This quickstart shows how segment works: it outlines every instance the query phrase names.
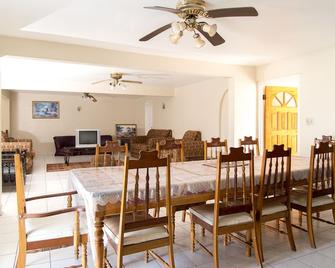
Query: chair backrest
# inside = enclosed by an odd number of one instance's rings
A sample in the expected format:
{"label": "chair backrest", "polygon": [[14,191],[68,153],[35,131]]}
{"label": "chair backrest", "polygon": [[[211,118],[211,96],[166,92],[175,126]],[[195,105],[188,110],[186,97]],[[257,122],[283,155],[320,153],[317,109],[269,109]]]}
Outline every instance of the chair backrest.
{"label": "chair backrest", "polygon": [[147,138],[152,138],[163,137],[167,138],[172,137],[172,130],[166,129],[150,129],[147,134]]}
{"label": "chair backrest", "polygon": [[[242,212],[246,212],[250,213],[252,210],[254,187],[254,159],[253,152],[245,153],[243,147],[235,148],[230,147],[230,153],[225,155],[220,152],[217,162],[217,170],[215,194],[214,217],[214,228],[218,228],[218,217],[221,215]],[[220,207],[220,201],[223,201],[227,206]]]}
{"label": "chair backrest", "polygon": [[14,157],[15,168],[16,188],[17,204],[17,208],[19,219],[19,237],[20,243],[25,244],[26,244],[26,238],[25,219],[24,214],[26,214],[26,203],[24,185],[23,169],[22,164],[21,155],[17,153],[16,153]]}
{"label": "chair backrest", "polygon": [[225,154],[229,153],[228,152],[228,144],[226,139],[222,141],[220,141],[220,138],[211,138],[211,140],[210,142],[206,141],[204,141],[204,158],[205,160],[212,159],[217,159],[220,152],[222,152]]}
{"label": "chair backrest", "polygon": [[158,152],[159,158],[166,158],[168,154],[169,155],[172,162],[183,162],[184,160],[184,147],[182,142],[176,142],[176,140],[172,139],[168,139],[156,143],[156,149]]}
{"label": "chair backrest", "polygon": [[244,136],[244,138],[243,140],[239,139],[239,146],[245,147],[244,148],[246,152],[250,152],[252,150],[254,151],[254,155],[258,156],[260,155],[259,148],[259,141],[257,137],[254,141],[252,137],[253,136]]}
{"label": "chair backrest", "polygon": [[335,141],[334,141],[332,136],[330,135],[322,135],[321,139],[317,138],[314,139],[315,146],[316,145],[317,145],[321,142],[330,142],[334,143]]}
{"label": "chair backrest", "polygon": [[[170,163],[170,158],[158,158],[158,152],[156,151],[141,151],[139,160],[129,160],[128,156],[125,157],[124,172],[122,197],[121,198],[120,222],[119,237],[120,237],[119,246],[123,247],[124,233],[136,230],[143,229],[160,225],[168,225],[169,231],[171,231],[171,214]],[[158,209],[160,207],[166,207],[166,216],[161,216],[157,215],[156,218],[149,216],[149,208],[154,208]],[[125,220],[126,213],[132,213],[133,217],[133,221],[129,222]],[[130,175],[134,175],[134,178],[129,179]],[[160,173],[165,180],[161,181],[161,177]]]}
{"label": "chair backrest", "polygon": [[182,139],[184,141],[201,141],[201,132],[199,131],[189,130],[185,132]]}
{"label": "chair backrest", "polygon": [[127,155],[128,155],[128,146],[127,144],[123,145],[119,145],[118,141],[106,141],[106,142],[105,146],[103,146],[97,145],[96,148],[95,159],[94,163],[95,167],[104,166],[117,166],[122,165],[121,156],[122,154]]}
{"label": "chair backrest", "polygon": [[313,197],[323,196],[331,194],[334,198],[335,168],[335,147],[332,143],[326,142],[320,142],[318,146],[311,146],[310,164],[310,168],[308,182],[308,191],[307,206],[308,206]]}
{"label": "chair backrest", "polygon": [[274,145],[273,149],[272,151],[266,150],[263,156],[260,179],[259,184],[259,199],[258,208],[262,211],[264,199],[268,202],[278,201],[289,205],[289,199],[291,188],[291,147],[285,150],[284,145]]}

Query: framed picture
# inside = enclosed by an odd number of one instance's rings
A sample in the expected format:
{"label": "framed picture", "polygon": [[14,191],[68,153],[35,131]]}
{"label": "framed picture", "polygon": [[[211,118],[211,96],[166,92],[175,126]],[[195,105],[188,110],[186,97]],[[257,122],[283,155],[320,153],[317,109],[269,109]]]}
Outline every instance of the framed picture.
{"label": "framed picture", "polygon": [[58,119],[60,115],[60,106],[58,101],[33,101],[32,104],[32,115],[33,119]]}
{"label": "framed picture", "polygon": [[130,137],[136,136],[137,125],[135,124],[116,124],[116,134],[117,138]]}

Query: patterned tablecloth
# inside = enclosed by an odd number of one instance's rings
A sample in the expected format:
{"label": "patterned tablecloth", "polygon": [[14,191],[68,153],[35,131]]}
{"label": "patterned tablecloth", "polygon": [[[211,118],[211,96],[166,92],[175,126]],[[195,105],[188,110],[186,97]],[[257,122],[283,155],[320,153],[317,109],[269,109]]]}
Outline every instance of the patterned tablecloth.
{"label": "patterned tablecloth", "polygon": [[[79,195],[83,200],[85,204],[88,222],[89,232],[92,243],[93,239],[94,214],[98,205],[114,204],[119,202],[121,198],[123,174],[123,167],[101,167],[99,168],[92,168],[76,169],[71,171],[69,181],[73,188],[78,191]],[[206,161],[193,161],[187,162],[171,163],[171,193],[173,197],[214,191],[215,187],[216,167],[215,169],[216,160],[208,160]],[[306,157],[298,157],[296,156],[292,158],[292,175],[295,180],[301,180],[307,178],[309,166],[309,159]],[[254,170],[256,184],[259,178],[261,170],[261,157],[255,157],[255,165]],[[155,183],[151,180],[155,180],[155,169],[150,175],[150,186],[154,186],[150,190],[150,196],[155,197]],[[144,180],[145,174],[140,174],[140,182],[139,187],[140,191],[140,195],[144,195]],[[134,185],[135,170],[129,171],[129,185]],[[160,168],[161,185],[165,185],[165,168]],[[161,192],[161,197],[164,198],[164,188]],[[132,195],[131,189],[127,195]],[[222,176],[223,181],[226,176]]]}

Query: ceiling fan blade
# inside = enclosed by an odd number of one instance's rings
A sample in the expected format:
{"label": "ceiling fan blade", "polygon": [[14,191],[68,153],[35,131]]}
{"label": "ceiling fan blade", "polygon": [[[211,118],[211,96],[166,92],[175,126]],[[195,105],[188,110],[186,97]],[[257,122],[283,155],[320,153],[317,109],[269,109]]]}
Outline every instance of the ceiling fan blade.
{"label": "ceiling fan blade", "polygon": [[200,25],[197,29],[213,46],[217,46],[222,44],[225,43],[225,40],[217,33],[212,37],[206,32],[203,31],[201,27]]}
{"label": "ceiling fan blade", "polygon": [[108,81],[113,80],[111,79],[104,79],[106,80],[102,80],[91,83],[93,85],[97,84]]}
{"label": "ceiling fan blade", "polygon": [[147,41],[151,39],[157,35],[163,32],[171,27],[171,23],[169,24],[168,24],[159,28],[145,36],[138,40],[141,41]]}
{"label": "ceiling fan blade", "polygon": [[126,80],[120,80],[120,82],[125,83],[131,83],[138,84],[142,84],[144,83],[140,81]]}
{"label": "ceiling fan blade", "polygon": [[180,10],[172,8],[163,7],[159,6],[153,6],[151,7],[145,7],[143,8],[150,9],[164,11],[169,12],[175,14],[179,14],[180,12]]}
{"label": "ceiling fan blade", "polygon": [[258,16],[258,14],[257,10],[253,7],[240,7],[236,8],[230,8],[216,9],[207,11],[208,15],[212,18],[229,17],[249,16]]}

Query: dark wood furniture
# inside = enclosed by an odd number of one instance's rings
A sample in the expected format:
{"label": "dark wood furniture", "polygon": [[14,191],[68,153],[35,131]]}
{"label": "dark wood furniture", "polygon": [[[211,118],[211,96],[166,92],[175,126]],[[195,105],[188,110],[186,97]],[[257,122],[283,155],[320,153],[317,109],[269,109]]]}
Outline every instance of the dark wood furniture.
{"label": "dark wood furniture", "polygon": [[[174,258],[172,236],[171,199],[170,172],[170,161],[169,157],[160,159],[157,151],[146,152],[142,150],[139,160],[129,160],[129,156],[125,158],[125,168],[121,201],[120,216],[111,216],[105,219],[105,232],[111,245],[114,249],[117,255],[117,268],[123,268],[123,256],[145,251],[145,261],[148,262],[149,254],[156,259],[162,262],[164,266],[174,268]],[[150,213],[150,205],[158,208],[163,205],[166,210],[166,216],[152,216]],[[168,263],[152,250],[162,247],[168,246]],[[161,184],[159,169],[165,169],[166,178],[164,183]],[[132,170],[136,174],[134,179],[129,179],[130,174],[133,174]],[[155,194],[153,198],[150,193],[151,189],[155,189]],[[164,195],[164,199],[161,198],[160,191],[165,191]],[[128,196],[127,192],[134,192],[133,196]],[[155,174],[154,177],[150,179],[150,174]]]}
{"label": "dark wood furniture", "polygon": [[[307,218],[307,230],[310,244],[312,248],[316,248],[313,226],[313,219],[321,221],[326,223],[333,224],[335,223],[335,145],[328,142],[320,142],[317,146],[313,145],[311,148],[310,161],[310,169],[307,184],[307,192],[305,189],[293,191],[292,195],[291,206],[292,208],[297,210],[306,214]],[[320,218],[312,216],[315,212],[319,215],[319,213],[328,210],[332,210],[334,223]],[[293,226],[302,229],[300,220],[300,226]]]}
{"label": "dark wood furniture", "polygon": [[252,137],[253,136],[244,136],[244,140],[239,139],[239,146],[242,146],[245,150],[246,152],[250,152],[252,150],[254,151],[254,155],[258,156],[260,155],[259,146],[259,141],[257,137],[254,141]]}
{"label": "dark wood furniture", "polygon": [[[228,143],[226,139],[222,141],[220,141],[220,138],[211,138],[211,140],[210,142],[206,141],[204,141],[204,159],[206,160],[213,159],[217,159],[218,156],[220,152],[225,153],[223,154],[228,154]],[[208,156],[208,152],[209,150],[209,154]]]}
{"label": "dark wood furniture", "polygon": [[[261,262],[258,233],[254,207],[254,160],[253,153],[244,153],[242,147],[239,148],[230,148],[230,152],[227,156],[219,152],[217,163],[217,172],[214,203],[194,207],[190,208],[191,223],[192,250],[194,253],[196,241],[203,248],[213,256],[214,260],[214,267],[219,268],[218,235],[228,235],[241,241],[245,240],[246,248],[246,255],[251,257],[251,248],[253,244],[257,261]],[[213,253],[202,243],[196,239],[195,224],[197,224],[204,228],[213,235]],[[241,231],[246,231],[244,239],[238,236]],[[226,177],[224,185],[222,185],[221,177]],[[221,176],[222,171],[226,174]],[[222,165],[227,166],[222,169]],[[236,232],[236,235],[231,234]]]}
{"label": "dark wood furniture", "polygon": [[124,164],[123,160],[125,156],[128,156],[128,146],[127,144],[123,145],[119,145],[119,141],[107,141],[105,146],[101,146],[97,145],[96,148],[96,152],[94,157],[94,161],[93,165],[96,167],[115,166],[119,166]]}
{"label": "dark wood furniture", "polygon": [[[79,244],[82,244],[82,267],[87,268],[87,232],[85,227],[79,223],[80,214],[85,208],[79,207],[71,207],[72,195],[78,192],[71,192],[45,195],[25,198],[25,194],[21,156],[15,153],[14,162],[15,160],[16,190],[18,215],[19,239],[17,258],[15,267],[22,268],[26,267],[26,254],[46,250],[74,246],[75,257],[78,258],[79,254]],[[39,200],[49,198],[61,197],[62,196],[68,196],[68,207],[64,209],[50,211],[43,213],[27,213],[26,202],[31,202],[35,200]]]}
{"label": "dark wood furniture", "polygon": [[[3,151],[5,152],[2,152],[2,184],[4,187],[7,186],[11,186],[15,185],[15,165],[14,160],[15,152],[11,151],[7,152]],[[20,151],[19,154],[21,159],[22,167],[22,171],[23,181],[25,185],[26,177],[26,151]]]}
{"label": "dark wood furniture", "polygon": [[[285,219],[286,227],[290,246],[293,251],[296,251],[291,222],[291,206],[290,202],[291,184],[291,149],[284,150],[284,145],[274,145],[273,151],[266,150],[263,156],[260,181],[259,185],[258,202],[256,212],[257,217],[259,217],[261,223],[265,223],[270,221],[277,220],[278,228],[279,230],[279,219]],[[261,228],[258,229],[260,240],[260,251],[263,262],[264,260],[263,253]]]}

